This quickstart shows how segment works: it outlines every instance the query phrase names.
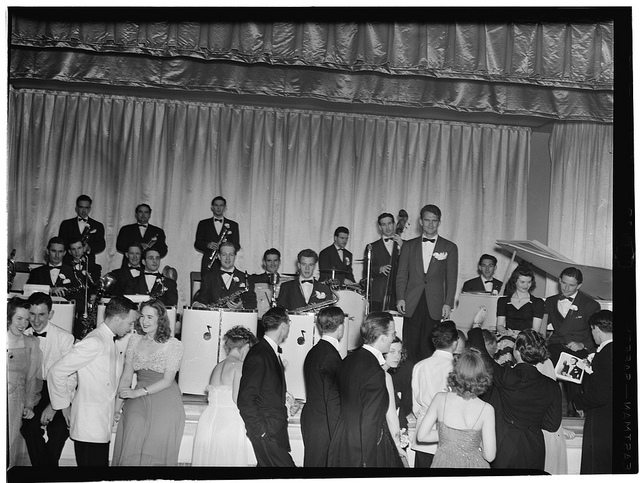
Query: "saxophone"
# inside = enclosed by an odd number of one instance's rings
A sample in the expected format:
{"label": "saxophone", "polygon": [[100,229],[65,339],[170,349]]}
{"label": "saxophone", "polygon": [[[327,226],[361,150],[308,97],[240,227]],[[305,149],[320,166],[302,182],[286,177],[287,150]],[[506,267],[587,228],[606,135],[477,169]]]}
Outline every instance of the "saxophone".
{"label": "saxophone", "polygon": [[248,292],[248,287],[246,287],[218,300],[217,303],[207,305],[207,308],[211,309],[224,308],[226,307],[228,302],[233,302],[240,297],[243,293]]}
{"label": "saxophone", "polygon": [[312,303],[302,307],[294,310],[293,312],[298,313],[306,313],[320,309],[329,306],[336,304],[339,300],[339,296],[332,290],[332,299],[321,302]]}
{"label": "saxophone", "polygon": [[98,287],[95,300],[90,306],[87,315],[82,320],[83,324],[82,333],[82,338],[97,327],[97,316],[99,303],[106,292],[112,288],[117,283],[115,278],[109,273],[99,279],[97,285]]}

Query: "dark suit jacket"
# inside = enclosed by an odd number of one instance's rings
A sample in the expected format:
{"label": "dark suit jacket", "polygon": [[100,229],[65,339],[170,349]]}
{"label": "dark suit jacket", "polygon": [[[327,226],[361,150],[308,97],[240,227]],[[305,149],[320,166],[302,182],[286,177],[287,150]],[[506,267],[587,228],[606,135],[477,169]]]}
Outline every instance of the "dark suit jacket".
{"label": "dark suit jacket", "polygon": [[[61,287],[69,289],[77,289],[80,285],[74,274],[73,269],[69,266],[63,264],[61,267],[60,272],[55,284],[51,283],[50,273],[48,265],[44,265],[34,269],[30,273],[27,283],[32,284],[47,285],[51,287]],[[64,297],[70,299],[75,298],[71,296],[69,297]]]}
{"label": "dark suit jacket", "polygon": [[257,309],[257,299],[253,285],[244,272],[235,269],[229,289],[225,286],[219,267],[215,267],[212,271],[206,273],[202,278],[201,287],[196,296],[194,301],[208,305],[216,303],[221,299],[245,288],[250,289],[240,296],[244,309]]}
{"label": "dark suit jacket", "polygon": [[600,352],[595,354],[592,363],[593,374],[585,374],[583,381],[583,392],[575,396],[573,400],[577,408],[585,411],[585,419],[583,437],[581,467],[580,474],[612,473],[612,444],[613,394],[613,342],[609,342]]}
{"label": "dark suit jacket", "polygon": [[373,354],[361,347],[350,354],[341,362],[336,375],[336,387],[340,397],[341,413],[329,449],[328,466],[349,467],[387,467],[401,464],[386,422],[386,412],[389,406],[389,396],[386,386],[384,371]]}
{"label": "dark suit jacket", "polygon": [[[149,243],[155,236],[157,238],[152,247],[159,251],[161,257],[166,256],[168,249],[166,242],[166,238],[164,230],[156,226],[149,224],[143,238],[140,234],[140,230],[137,223],[123,226],[119,231],[116,242],[116,247],[117,251],[124,254],[130,244],[136,242],[141,244],[144,243]],[[128,262],[127,258],[123,256],[122,267],[126,266]]]}
{"label": "dark suit jacket", "polygon": [[548,344],[565,344],[572,341],[583,343],[587,351],[591,351],[595,346],[588,321],[589,317],[594,313],[600,310],[600,305],[584,293],[578,291],[572,304],[579,309],[576,311],[569,310],[566,317],[562,317],[557,306],[559,295],[555,295],[546,299],[545,306],[545,311],[548,315],[548,322],[553,325],[553,334],[549,337]]}
{"label": "dark suit jacket", "polygon": [[[325,270],[334,269],[348,272],[347,274],[341,273],[336,273],[336,279],[343,283],[346,278],[354,282],[355,282],[352,266],[353,262],[353,257],[351,252],[345,249],[343,251],[343,260],[341,260],[337,249],[333,243],[332,245],[322,250],[319,255],[319,270]],[[320,272],[320,281],[321,281],[331,278],[331,272]]]}
{"label": "dark suit jacket", "polygon": [[[217,231],[212,217],[199,221],[197,228],[195,241],[194,245],[197,250],[203,253],[201,265],[201,270],[202,274],[209,270],[207,266],[211,255],[213,251],[207,248],[208,242],[218,242],[220,239],[220,232]],[[239,226],[236,222],[225,217],[222,225],[229,224],[229,228],[230,232],[226,240],[234,244],[236,250],[240,250]],[[218,229],[222,230],[222,226]],[[220,265],[219,262],[215,264]]]}
{"label": "dark suit jacket", "polygon": [[[127,266],[115,270],[109,273],[114,277],[116,281],[113,287],[109,290],[108,294],[111,296],[123,296],[135,277],[131,273],[130,268]],[[137,273],[140,273],[144,271],[144,267],[140,266],[141,270]]]}
{"label": "dark suit jacket", "polygon": [[[90,280],[86,280],[88,285],[90,294],[94,294],[97,292],[97,288],[101,275],[101,265],[93,263],[89,257],[87,257],[88,261],[89,269]],[[85,282],[85,275],[82,270],[76,270],[75,265],[72,260],[70,265],[74,271],[74,276],[84,284]],[[84,292],[82,292],[82,293],[84,297]]]}
{"label": "dark suit jacket", "polygon": [[[383,303],[387,285],[387,279],[389,278],[380,272],[380,267],[391,264],[391,256],[387,250],[382,239],[379,239],[371,244],[371,275],[372,279],[370,289],[371,301]],[[363,278],[366,280],[368,272],[368,249],[364,250],[364,261]],[[395,297],[390,302],[390,309],[395,311]],[[393,262],[397,268],[399,257],[399,251]],[[389,282],[393,284],[392,291],[395,292],[395,279]]]}
{"label": "dark suit jacket", "polygon": [[[468,280],[463,284],[462,292],[488,292],[481,276],[476,277],[476,278]],[[502,282],[494,277],[493,282],[493,290],[499,292],[502,286]]]}
{"label": "dark suit jacket", "polygon": [[[103,252],[106,246],[104,225],[88,216],[88,222],[91,228],[87,244],[91,247],[90,258],[94,258],[97,253]],[[66,249],[73,238],[81,238],[82,235],[78,227],[78,216],[62,221],[59,230],[59,236],[64,240]]]}
{"label": "dark suit jacket", "polygon": [[331,343],[321,339],[316,344],[308,353],[305,359],[303,367],[306,395],[306,401],[303,408],[300,420],[302,434],[304,445],[304,467],[326,467],[328,452],[331,436],[334,432],[340,412],[340,405],[339,396],[334,386],[337,369],[342,360],[339,353]]}
{"label": "dark suit jacket", "polygon": [[333,294],[328,286],[318,281],[314,280],[313,289],[309,302],[305,302],[305,298],[300,285],[299,277],[295,279],[281,284],[277,302],[278,306],[282,307],[290,311],[296,310],[306,306],[306,305],[324,302],[333,298]]}
{"label": "dark suit jacket", "polygon": [[159,300],[166,306],[176,306],[178,302],[178,294],[176,281],[161,275],[157,279],[151,291],[149,291],[144,274],[144,271],[141,271],[141,275],[131,279],[125,290],[125,294],[133,294],[148,295]]}
{"label": "dark suit jacket", "polygon": [[424,291],[430,315],[433,320],[441,320],[443,304],[449,305],[453,310],[457,283],[458,259],[458,249],[454,243],[440,236],[435,243],[434,254],[438,253],[445,257],[440,260],[433,256],[431,260],[426,275],[423,270],[422,243],[422,236],[404,242],[400,257],[396,282],[396,299],[405,301],[406,318],[412,316]]}
{"label": "dark suit jacket", "polygon": [[285,377],[277,357],[274,351],[267,341],[263,338],[250,349],[244,361],[237,402],[238,408],[241,416],[244,421],[247,432],[257,438],[265,437],[273,440],[280,446],[288,451],[290,447],[287,429],[287,412],[285,404],[286,396],[286,386]]}

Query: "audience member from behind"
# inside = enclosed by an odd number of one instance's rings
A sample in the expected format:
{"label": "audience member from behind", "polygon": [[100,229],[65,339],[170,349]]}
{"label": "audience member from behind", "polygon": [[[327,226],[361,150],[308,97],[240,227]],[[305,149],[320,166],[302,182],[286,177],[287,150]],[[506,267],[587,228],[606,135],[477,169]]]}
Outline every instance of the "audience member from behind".
{"label": "audience member from behind", "polygon": [[577,395],[574,399],[577,409],[585,411],[581,466],[580,473],[587,474],[612,473],[612,423],[613,403],[612,398],[613,390],[612,386],[613,370],[613,316],[610,310],[600,310],[590,317],[589,322],[594,340],[598,346],[595,353],[588,356],[591,360],[590,373],[586,375],[583,381],[583,392]]}
{"label": "audience member from behind", "polygon": [[[432,341],[436,350],[431,356],[417,363],[414,367],[412,377],[413,412],[417,420],[416,427],[421,423],[433,399],[438,392],[447,391],[448,384],[447,379],[449,372],[453,371],[454,358],[453,354],[458,342],[458,333],[454,321],[445,321],[435,326],[431,335]],[[416,442],[415,437],[411,447],[415,452],[415,467],[426,468],[430,467],[437,447],[435,443],[423,444]]]}
{"label": "audience member from behind", "polygon": [[235,326],[224,334],[224,345],[227,357],[215,366],[207,387],[209,404],[200,417],[194,439],[192,462],[192,466],[254,466],[256,462],[255,454],[246,433],[245,425],[240,415],[237,405],[237,400],[242,374],[243,363],[250,348],[258,342],[255,336],[249,329],[242,326]]}
{"label": "audience member from behind", "polygon": [[[461,354],[447,380],[452,392],[443,392],[436,394],[424,418],[416,430],[416,439],[420,441],[438,442],[437,448],[431,468],[490,468],[489,464],[496,456],[495,414],[492,406],[479,399],[478,395],[483,394],[491,384],[492,376],[479,351],[471,348]],[[436,422],[438,422],[438,430],[433,429]]]}

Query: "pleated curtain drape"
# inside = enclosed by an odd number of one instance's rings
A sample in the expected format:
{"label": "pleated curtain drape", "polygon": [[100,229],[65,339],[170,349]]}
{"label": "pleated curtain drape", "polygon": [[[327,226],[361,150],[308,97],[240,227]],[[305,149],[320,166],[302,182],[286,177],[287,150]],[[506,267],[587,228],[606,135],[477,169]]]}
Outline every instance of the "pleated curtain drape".
{"label": "pleated curtain drape", "polygon": [[[479,254],[493,251],[495,239],[526,239],[530,130],[525,128],[303,110],[252,107],[119,96],[20,89],[9,92],[8,245],[17,249],[17,260],[42,261],[47,240],[58,233],[59,222],[74,215],[75,198],[84,192],[94,199],[91,216],[105,224],[107,249],[96,258],[105,272],[119,267],[121,256],[114,247],[119,227],[134,222],[134,207],[144,201],[152,206],[151,223],[166,229],[169,252],[163,263],[177,268],[181,305],[189,303],[189,272],[200,269],[200,255],[193,246],[197,221],[211,216],[211,198],[220,194],[228,200],[227,216],[239,222],[242,247],[236,265],[250,273],[260,271],[261,256],[266,248],[277,247],[283,254],[282,272],[294,272],[297,252],[307,247],[319,251],[333,242],[333,230],[341,224],[352,230],[348,247],[359,260],[367,243],[378,238],[376,216],[385,211],[395,214],[403,207],[409,214],[411,237],[419,234],[418,215],[422,205],[434,202],[444,211],[440,233],[458,244],[460,253],[459,282],[474,276]],[[363,265],[356,262],[354,270],[358,278]]]}

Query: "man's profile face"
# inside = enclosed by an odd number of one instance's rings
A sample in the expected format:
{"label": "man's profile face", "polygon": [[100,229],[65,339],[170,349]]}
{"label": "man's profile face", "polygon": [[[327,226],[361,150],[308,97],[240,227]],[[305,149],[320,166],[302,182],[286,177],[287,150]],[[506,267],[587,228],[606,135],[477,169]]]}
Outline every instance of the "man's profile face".
{"label": "man's profile face", "polygon": [[128,333],[132,330],[134,324],[138,317],[138,311],[132,310],[125,316],[120,318],[113,328],[114,334],[119,337],[122,337]]}
{"label": "man's profile face", "polygon": [[47,305],[43,303],[38,305],[31,305],[29,311],[29,321],[31,325],[36,332],[41,332],[45,327],[50,319],[53,315],[53,311],[49,312]]}
{"label": "man's profile face", "polygon": [[159,253],[155,251],[151,250],[146,253],[144,261],[145,266],[148,271],[154,272],[158,270],[160,265],[161,258]]}
{"label": "man's profile face", "polygon": [[79,201],[76,205],[75,210],[78,216],[82,218],[87,218],[91,210],[91,203],[87,201]]}
{"label": "man's profile face", "polygon": [[582,285],[578,283],[577,278],[564,275],[560,279],[559,283],[562,295],[566,297],[573,297]]}
{"label": "man's profile face", "polygon": [[143,224],[148,224],[151,214],[151,212],[149,208],[145,206],[140,206],[136,211],[136,219],[138,223]]}
{"label": "man's profile face", "polygon": [[492,260],[488,259],[483,259],[478,267],[483,276],[487,279],[492,279],[495,272],[496,267]]}
{"label": "man's profile face", "polygon": [[345,233],[339,233],[338,235],[334,237],[334,241],[336,245],[337,246],[341,248],[345,248],[349,239],[349,234]]}
{"label": "man's profile face", "polygon": [[440,225],[440,218],[436,215],[432,213],[427,211],[422,216],[420,223],[423,229],[423,234],[431,238],[435,237],[438,233],[438,229]]}
{"label": "man's profile face", "polygon": [[312,277],[315,268],[316,262],[313,257],[301,257],[298,263],[298,267],[303,278],[308,279]]}
{"label": "man's profile face", "polygon": [[223,246],[219,251],[219,255],[222,268],[226,270],[230,270],[234,268],[235,260],[236,256],[235,249],[230,246]]}
{"label": "man's profile face", "polygon": [[49,246],[47,250],[49,260],[51,264],[55,265],[59,265],[62,261],[66,251],[63,244],[54,243]]}
{"label": "man's profile face", "polygon": [[379,225],[383,236],[386,237],[390,237],[394,235],[395,227],[394,223],[392,218],[388,217],[384,217],[386,218],[382,218],[379,222]]}
{"label": "man's profile face", "polygon": [[275,273],[278,271],[280,264],[280,258],[278,255],[274,254],[271,254],[267,255],[264,261],[265,265],[265,268],[268,273]]}
{"label": "man's profile face", "polygon": [[84,247],[81,241],[73,242],[70,246],[70,252],[74,260],[78,260],[82,258],[83,257],[85,253],[84,251]]}
{"label": "man's profile face", "polygon": [[211,210],[213,213],[215,217],[222,217],[224,213],[226,208],[226,204],[221,200],[215,200],[211,206]]}
{"label": "man's profile face", "polygon": [[137,267],[141,264],[142,252],[140,248],[135,246],[130,247],[125,255],[126,255],[130,265]]}

